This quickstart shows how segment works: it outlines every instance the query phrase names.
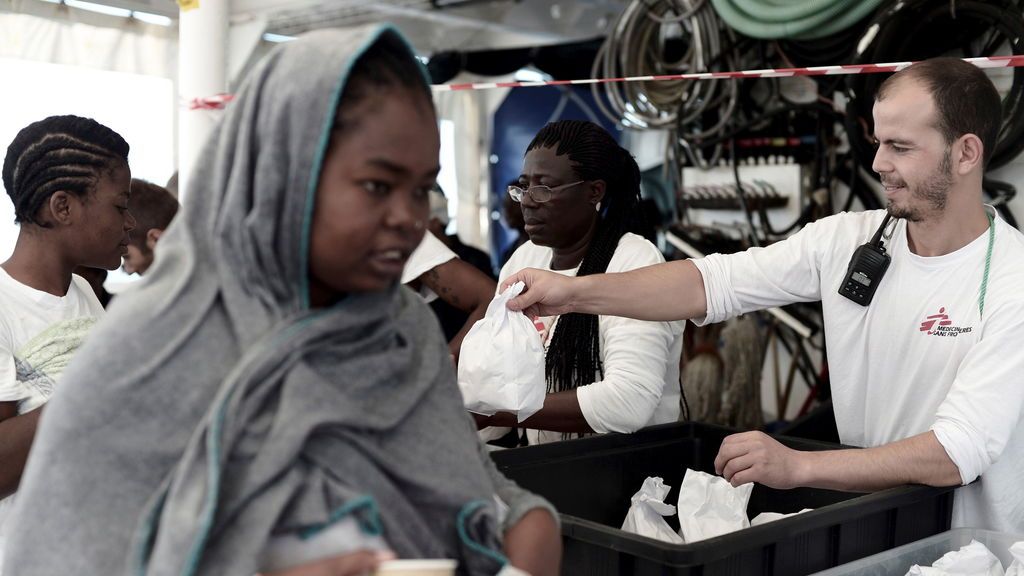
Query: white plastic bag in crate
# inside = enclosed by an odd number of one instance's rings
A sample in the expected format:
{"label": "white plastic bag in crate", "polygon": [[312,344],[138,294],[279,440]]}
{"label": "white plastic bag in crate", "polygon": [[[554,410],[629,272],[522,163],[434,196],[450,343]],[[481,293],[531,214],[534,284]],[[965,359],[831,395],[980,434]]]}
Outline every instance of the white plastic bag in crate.
{"label": "white plastic bag in crate", "polygon": [[621,528],[624,531],[675,544],[682,544],[683,540],[668,524],[663,517],[674,514],[676,510],[675,506],[663,502],[670,490],[660,477],[648,477],[644,482],[640,490],[631,497],[631,505]]}

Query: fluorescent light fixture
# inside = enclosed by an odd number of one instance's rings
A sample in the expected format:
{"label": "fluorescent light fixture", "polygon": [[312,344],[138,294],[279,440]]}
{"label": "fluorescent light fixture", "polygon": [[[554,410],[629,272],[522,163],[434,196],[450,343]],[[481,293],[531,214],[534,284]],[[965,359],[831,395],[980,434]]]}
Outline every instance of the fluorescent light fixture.
{"label": "fluorescent light fixture", "polygon": [[550,78],[546,75],[538,71],[526,68],[524,68],[517,71],[514,76],[514,80],[520,82],[540,82],[549,80]]}
{"label": "fluorescent light fixture", "polygon": [[450,8],[465,4],[467,5],[481,0],[431,0],[431,2],[436,9]]}
{"label": "fluorescent light fixture", "polygon": [[264,33],[262,37],[264,41],[276,43],[292,41],[296,38],[292,36],[270,33]]}
{"label": "fluorescent light fixture", "polygon": [[150,24],[167,27],[172,26],[173,20],[169,17],[161,15],[137,11],[133,11],[131,15],[137,20]]}
{"label": "fluorescent light fixture", "polygon": [[65,5],[70,7],[103,14],[127,18],[131,16],[132,10],[118,8],[81,0],[64,0]]}

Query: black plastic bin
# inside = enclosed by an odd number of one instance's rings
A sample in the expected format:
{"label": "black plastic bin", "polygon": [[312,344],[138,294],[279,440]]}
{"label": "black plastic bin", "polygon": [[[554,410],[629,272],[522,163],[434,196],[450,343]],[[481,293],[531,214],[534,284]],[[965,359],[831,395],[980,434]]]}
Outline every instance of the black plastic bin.
{"label": "black plastic bin", "polygon": [[[548,498],[561,513],[564,549],[563,574],[576,576],[677,575],[713,576],[754,575],[800,576],[822,570],[949,530],[954,489],[908,486],[871,494],[857,494],[805,488],[783,491],[755,485],[747,511],[751,518],[762,512],[795,512],[808,507],[815,511],[691,544],[668,544],[619,530],[633,496],[647,476],[661,476],[673,489],[665,501],[675,505],[685,468],[713,473],[715,456],[724,437],[734,432],[728,428],[690,423],[655,426],[631,435],[607,435],[544,445],[496,452],[491,455],[501,470],[522,486]],[[838,445],[781,437],[783,444],[802,450],[833,449]],[[668,522],[678,530],[677,519],[669,517]]]}

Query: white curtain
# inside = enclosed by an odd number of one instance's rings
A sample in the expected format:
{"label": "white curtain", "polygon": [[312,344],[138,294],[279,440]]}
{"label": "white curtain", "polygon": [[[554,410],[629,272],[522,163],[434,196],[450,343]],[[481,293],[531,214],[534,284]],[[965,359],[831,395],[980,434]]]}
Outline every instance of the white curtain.
{"label": "white curtain", "polygon": [[[434,94],[439,119],[449,120],[454,123],[454,149],[458,208],[456,218],[456,231],[462,241],[490,253],[489,238],[491,219],[488,203],[490,192],[489,161],[493,113],[504,99],[509,90],[503,87],[493,90],[441,92]],[[485,79],[464,73],[454,79],[450,83],[477,82],[493,82],[503,80],[489,77]]]}
{"label": "white curtain", "polygon": [[[176,73],[176,28],[151,25],[129,19],[88,13],[35,0],[16,2],[0,0],[0,110],[0,163],[4,151],[19,130],[34,121],[56,114],[75,114],[94,118],[119,132],[132,147],[129,159],[133,175],[162,184],[170,177],[176,164],[175,127],[177,108],[174,85]],[[6,259],[13,249],[18,230],[14,223],[13,206],[0,185],[0,260]]]}
{"label": "white curtain", "polygon": [[148,24],[135,19],[95,14],[61,5],[32,0],[0,1],[0,56],[56,64],[93,68],[115,72],[162,77],[173,80],[176,76],[177,58],[176,28]]}

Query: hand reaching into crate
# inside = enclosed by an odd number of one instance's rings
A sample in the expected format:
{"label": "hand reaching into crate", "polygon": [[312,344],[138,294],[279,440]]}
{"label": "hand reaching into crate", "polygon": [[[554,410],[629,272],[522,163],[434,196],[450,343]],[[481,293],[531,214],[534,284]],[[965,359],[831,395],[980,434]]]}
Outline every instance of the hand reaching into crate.
{"label": "hand reaching into crate", "polygon": [[879,446],[850,450],[801,451],[789,448],[762,432],[746,432],[729,436],[723,442],[715,461],[715,470],[736,487],[752,481],[777,489],[788,489],[796,487],[809,487],[848,491],[870,492],[908,484],[918,484],[932,486],[955,486],[970,483],[978,474],[964,477],[933,432],[928,432]]}
{"label": "hand reaching into crate", "polygon": [[756,482],[773,488],[788,489],[803,485],[802,480],[806,476],[803,472],[804,461],[802,452],[788,448],[766,434],[756,431],[731,435],[724,440],[715,461],[715,471],[735,486],[751,482]]}

